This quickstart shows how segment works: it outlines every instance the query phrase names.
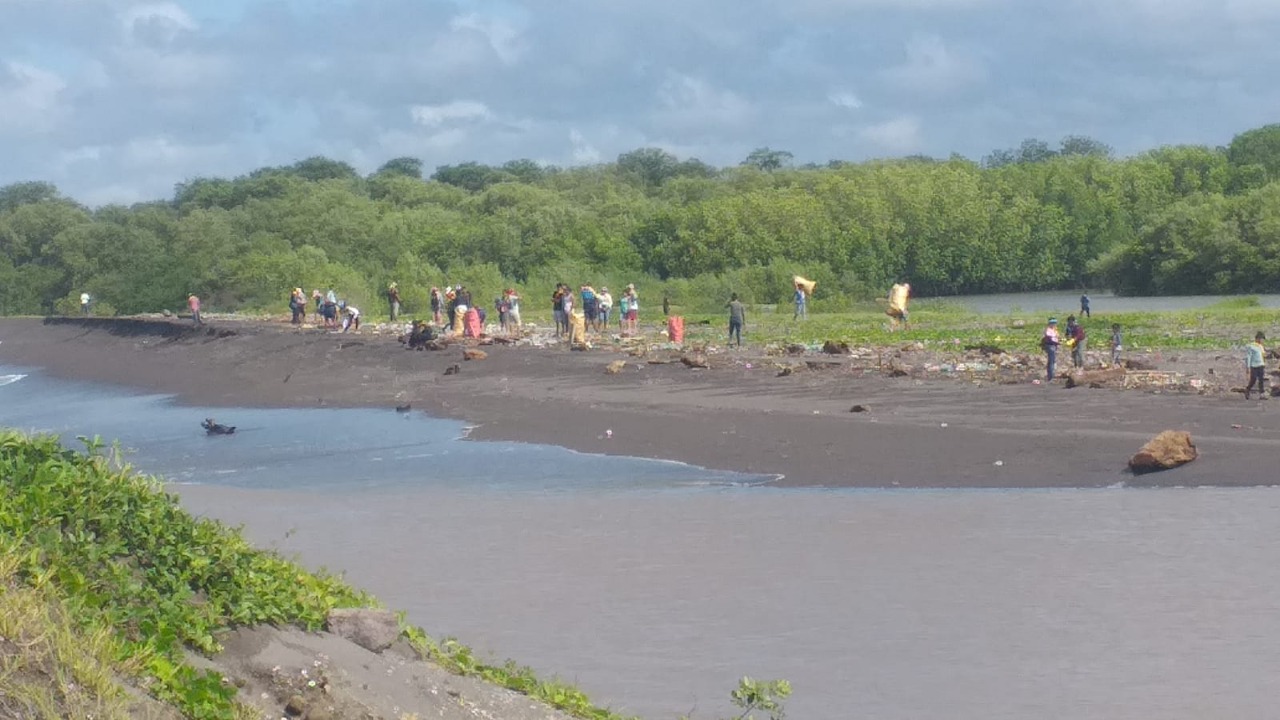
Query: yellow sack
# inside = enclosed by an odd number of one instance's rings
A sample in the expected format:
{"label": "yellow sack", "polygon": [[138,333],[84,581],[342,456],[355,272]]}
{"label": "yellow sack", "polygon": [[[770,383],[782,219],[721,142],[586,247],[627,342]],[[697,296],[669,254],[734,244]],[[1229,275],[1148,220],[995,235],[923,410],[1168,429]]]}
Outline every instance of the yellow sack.
{"label": "yellow sack", "polygon": [[571,314],[570,326],[571,328],[570,340],[571,344],[576,346],[581,345],[585,345],[586,341],[585,332],[585,316],[581,313],[575,312]]}
{"label": "yellow sack", "polygon": [[901,315],[906,309],[906,301],[908,301],[911,291],[911,286],[907,283],[895,284],[888,293],[888,305],[897,315]]}
{"label": "yellow sack", "polygon": [[810,280],[798,275],[793,277],[793,284],[800,287],[804,290],[806,296],[812,296],[816,281]]}

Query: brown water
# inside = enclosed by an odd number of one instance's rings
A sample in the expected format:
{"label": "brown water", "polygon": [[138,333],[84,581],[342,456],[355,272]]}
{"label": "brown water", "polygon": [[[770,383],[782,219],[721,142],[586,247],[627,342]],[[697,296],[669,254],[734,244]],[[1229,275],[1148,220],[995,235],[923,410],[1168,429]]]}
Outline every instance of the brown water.
{"label": "brown water", "polygon": [[878,492],[789,491],[755,488],[680,490],[494,492],[453,487],[342,492],[260,491],[195,486],[178,488],[189,508],[246,526],[251,538],[296,554],[309,565],[339,569],[438,637],[451,634],[498,659],[510,657],[578,683],[598,702],[649,718],[728,716],[727,694],[741,675],[792,680],[791,718],[937,718],[982,720],[1039,718],[1234,719],[1275,717],[1280,688],[1280,491],[1272,489]]}

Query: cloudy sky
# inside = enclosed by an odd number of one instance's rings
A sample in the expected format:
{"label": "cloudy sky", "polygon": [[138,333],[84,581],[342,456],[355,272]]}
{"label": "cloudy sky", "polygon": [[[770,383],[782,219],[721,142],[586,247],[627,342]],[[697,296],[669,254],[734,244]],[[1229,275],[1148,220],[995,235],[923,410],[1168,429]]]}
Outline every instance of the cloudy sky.
{"label": "cloudy sky", "polygon": [[735,164],[760,145],[793,152],[798,162],[956,152],[976,159],[1031,136],[1055,141],[1068,134],[1090,134],[1126,154],[1169,143],[1226,144],[1235,132],[1280,120],[1280,86],[1272,77],[1280,62],[1280,0],[155,0],[0,0],[0,183],[37,179],[55,182],[65,193],[91,204],[168,197],[175,183],[194,176],[230,175],[319,154],[349,162],[366,173],[396,155],[419,156],[427,167],[473,160],[494,163],[521,157],[562,165],[607,161],[637,146],[657,146],[718,165]]}

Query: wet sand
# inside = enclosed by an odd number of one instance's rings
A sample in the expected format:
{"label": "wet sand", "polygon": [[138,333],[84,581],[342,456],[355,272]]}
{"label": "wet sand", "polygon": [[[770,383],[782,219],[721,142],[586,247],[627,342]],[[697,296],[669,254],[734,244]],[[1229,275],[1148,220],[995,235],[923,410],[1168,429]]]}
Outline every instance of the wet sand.
{"label": "wet sand", "polygon": [[[750,349],[711,355],[711,369],[692,369],[678,362],[650,364],[668,353],[634,358],[615,346],[574,353],[565,347],[485,346],[486,360],[463,361],[460,346],[440,351],[408,351],[393,336],[371,333],[340,335],[274,323],[216,320],[198,331],[176,320],[0,318],[0,364],[39,367],[56,376],[176,394],[184,402],[214,406],[345,407],[404,406],[476,425],[470,437],[555,444],[581,451],[669,459],[708,467],[781,477],[780,485],[846,487],[1097,487],[1117,484],[1175,486],[1272,484],[1280,443],[1280,400],[1247,402],[1231,392],[1202,395],[1032,385],[1024,375],[977,381],[899,377],[858,366],[846,357],[811,356],[784,359],[798,369],[778,378],[774,360]],[[1126,459],[1150,437],[1164,429],[1190,430],[1202,455],[1196,462],[1172,471],[1136,477],[1125,472]],[[1220,374],[1238,372],[1237,358],[1205,353],[1181,360],[1203,370],[1217,363]],[[628,363],[617,375],[604,372],[617,359]],[[445,368],[457,364],[461,372],[445,376]],[[869,411],[850,413],[855,403]]]}

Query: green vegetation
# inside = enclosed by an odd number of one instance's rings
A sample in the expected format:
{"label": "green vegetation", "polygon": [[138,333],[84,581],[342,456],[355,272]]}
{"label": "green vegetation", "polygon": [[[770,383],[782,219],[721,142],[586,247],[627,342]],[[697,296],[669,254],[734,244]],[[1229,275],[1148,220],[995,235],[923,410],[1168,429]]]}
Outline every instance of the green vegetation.
{"label": "green vegetation", "polygon": [[131,313],[179,308],[189,292],[201,295],[208,310],[285,309],[290,288],[333,288],[374,317],[383,311],[382,288],[398,280],[407,313],[425,313],[429,286],[463,282],[485,306],[506,285],[523,289],[527,307],[541,304],[557,280],[615,286],[636,281],[648,306],[664,292],[686,308],[711,312],[733,290],[749,304],[786,303],[794,272],[819,280],[815,306],[844,312],[851,301],[882,295],[893,281],[909,280],[917,296],[1101,286],[1135,294],[1264,292],[1280,286],[1280,124],[1243,132],[1225,148],[1177,145],[1118,160],[1097,140],[1069,136],[1056,148],[1034,139],[977,161],[923,158],[792,167],[789,152],[760,148],[741,165],[721,170],[650,147],[623,154],[614,163],[562,170],[519,159],[497,167],[471,163],[441,167],[427,180],[417,159],[397,157],[366,178],[344,163],[317,157],[232,179],[194,178],[177,186],[171,199],[125,207],[84,208],[41,182],[0,187],[0,313],[75,312],[82,290],[95,296],[97,312]]}
{"label": "green vegetation", "polygon": [[[234,627],[268,624],[320,629],[330,608],[372,606],[375,600],[329,575],[310,573],[273,553],[252,548],[239,532],[214,521],[192,518],[155,480],[120,466],[97,440],[86,441],[87,454],[64,449],[55,438],[0,431],[0,715],[39,718],[94,718],[112,720],[138,716],[121,681],[131,680],[194,720],[237,720],[257,715],[237,702],[235,687],[215,673],[191,667],[184,652],[216,653],[219,633]],[[401,620],[406,638],[424,655],[454,673],[476,677],[530,696],[584,720],[623,720],[622,716],[594,705],[582,692],[564,682],[541,680],[529,669],[510,661],[497,666],[478,659],[471,649],[451,639],[439,642]]]}
{"label": "green vegetation", "polygon": [[[1049,313],[1012,312],[1005,314],[981,314],[945,301],[925,300],[912,303],[910,327],[892,331],[882,303],[853,303],[853,311],[840,313],[811,313],[805,321],[793,322],[791,307],[781,307],[775,312],[749,311],[743,340],[757,346],[800,344],[812,347],[828,340],[846,342],[855,347],[884,347],[919,342],[936,349],[970,345],[995,345],[1011,351],[1039,352],[1039,339]],[[1228,349],[1248,340],[1259,329],[1272,333],[1280,316],[1275,309],[1262,307],[1256,297],[1247,296],[1223,301],[1208,307],[1190,310],[1155,312],[1095,312],[1092,318],[1081,320],[1090,334],[1096,350],[1109,336],[1111,323],[1119,323],[1124,333],[1125,347],[1132,351],[1187,349]],[[713,313],[685,313],[685,341],[694,344],[724,344],[727,331],[727,312],[718,310]],[[1075,309],[1067,306],[1057,313],[1063,322]],[[673,312],[684,312],[685,308],[673,308]]]}

